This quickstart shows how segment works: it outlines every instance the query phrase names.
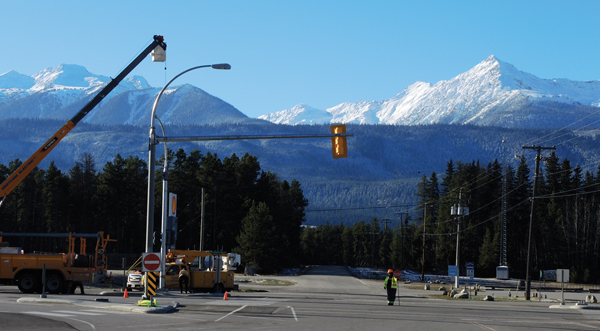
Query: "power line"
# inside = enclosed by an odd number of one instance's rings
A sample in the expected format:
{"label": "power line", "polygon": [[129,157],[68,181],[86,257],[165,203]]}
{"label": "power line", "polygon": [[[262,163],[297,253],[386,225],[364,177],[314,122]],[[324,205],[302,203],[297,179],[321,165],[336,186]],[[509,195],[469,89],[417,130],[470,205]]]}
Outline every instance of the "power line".
{"label": "power line", "polygon": [[379,206],[359,207],[340,208],[320,209],[315,209],[305,210],[305,212],[314,212],[333,211],[337,211],[356,210],[377,209],[399,208],[403,208],[409,206],[420,206],[418,205],[397,205],[393,206]]}

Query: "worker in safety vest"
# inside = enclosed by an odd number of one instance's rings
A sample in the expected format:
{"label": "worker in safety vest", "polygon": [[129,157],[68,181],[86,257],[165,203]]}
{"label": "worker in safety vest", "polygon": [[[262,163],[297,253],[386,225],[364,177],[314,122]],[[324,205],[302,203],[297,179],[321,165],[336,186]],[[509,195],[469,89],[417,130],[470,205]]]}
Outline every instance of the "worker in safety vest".
{"label": "worker in safety vest", "polygon": [[387,289],[387,293],[388,305],[394,305],[395,297],[396,297],[397,285],[397,278],[394,277],[392,268],[388,270],[388,275],[385,279],[384,285],[384,289]]}
{"label": "worker in safety vest", "polygon": [[185,289],[185,293],[188,293],[189,278],[187,270],[185,268],[181,268],[181,270],[179,274],[179,280],[180,294],[181,292],[182,294]]}

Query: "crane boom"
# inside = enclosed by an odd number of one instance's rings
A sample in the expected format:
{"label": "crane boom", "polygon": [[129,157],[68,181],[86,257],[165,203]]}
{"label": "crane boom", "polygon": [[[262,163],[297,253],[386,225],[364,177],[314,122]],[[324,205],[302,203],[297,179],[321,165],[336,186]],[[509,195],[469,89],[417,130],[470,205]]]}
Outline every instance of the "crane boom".
{"label": "crane boom", "polygon": [[148,46],[125,68],[90,100],[73,118],[69,120],[26,161],[5,180],[0,186],[0,206],[6,197],[48,154],[87,114],[111,92],[148,54],[160,46],[164,52],[167,48],[163,36],[155,35],[152,43]]}

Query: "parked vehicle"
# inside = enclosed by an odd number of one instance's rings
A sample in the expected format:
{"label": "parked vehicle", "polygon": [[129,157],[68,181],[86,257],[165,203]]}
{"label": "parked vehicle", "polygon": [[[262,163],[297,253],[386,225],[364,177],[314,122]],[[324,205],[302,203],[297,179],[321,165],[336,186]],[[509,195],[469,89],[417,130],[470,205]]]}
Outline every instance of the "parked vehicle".
{"label": "parked vehicle", "polygon": [[[188,273],[190,282],[189,289],[193,292],[207,292],[220,293],[237,289],[237,285],[234,284],[234,271],[229,269],[229,255],[224,252],[196,251],[179,250],[169,250],[165,267],[165,287],[171,289],[179,289],[179,273],[182,269],[186,269]],[[231,262],[239,264],[239,254],[237,260],[233,254]]]}
{"label": "parked vehicle", "polygon": [[[77,286],[81,286],[85,283],[92,283],[102,281],[106,276],[106,247],[109,241],[116,241],[104,236],[103,231],[96,234],[32,234],[0,233],[0,244],[5,236],[40,236],[69,237],[68,253],[42,253],[24,254],[20,248],[10,247],[0,247],[0,284],[11,285],[17,285],[20,291],[24,293],[41,293],[44,285],[46,292],[53,294],[64,293],[73,293]],[[94,255],[86,255],[86,238],[96,237],[98,241]],[[81,240],[80,254],[75,254],[75,240],[78,236]],[[41,283],[45,275],[45,284]]]}
{"label": "parked vehicle", "polygon": [[127,276],[127,282],[126,286],[129,291],[136,289],[142,290],[144,289],[144,285],[142,281],[142,277],[143,275],[141,272],[137,271],[136,272],[130,273]]}

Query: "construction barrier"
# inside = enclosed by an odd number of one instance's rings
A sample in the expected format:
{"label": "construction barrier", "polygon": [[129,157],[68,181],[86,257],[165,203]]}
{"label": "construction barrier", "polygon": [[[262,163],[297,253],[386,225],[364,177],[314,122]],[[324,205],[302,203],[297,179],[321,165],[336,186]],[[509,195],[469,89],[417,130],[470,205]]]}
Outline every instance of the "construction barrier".
{"label": "construction barrier", "polygon": [[157,295],[156,294],[157,285],[159,277],[159,273],[157,272],[147,272],[148,278],[148,295],[153,296]]}

